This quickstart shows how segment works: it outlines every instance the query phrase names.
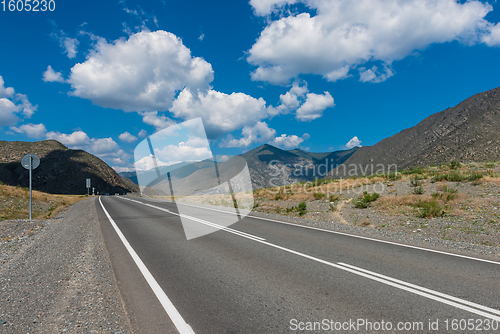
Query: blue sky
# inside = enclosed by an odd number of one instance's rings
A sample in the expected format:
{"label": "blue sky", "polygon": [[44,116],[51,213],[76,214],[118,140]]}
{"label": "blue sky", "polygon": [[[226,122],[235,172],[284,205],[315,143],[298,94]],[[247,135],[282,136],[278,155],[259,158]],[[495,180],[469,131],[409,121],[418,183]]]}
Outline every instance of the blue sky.
{"label": "blue sky", "polygon": [[21,12],[0,8],[0,140],[32,141],[53,138],[72,148],[80,148],[97,155],[119,171],[133,169],[133,150],[144,137],[167,126],[201,116],[215,154],[238,154],[266,143],[286,149],[298,147],[315,152],[343,149],[357,145],[371,145],[419,122],[427,116],[453,106],[474,94],[500,86],[500,5],[495,1],[417,0],[342,0],[160,1],[55,1],[55,11]]}

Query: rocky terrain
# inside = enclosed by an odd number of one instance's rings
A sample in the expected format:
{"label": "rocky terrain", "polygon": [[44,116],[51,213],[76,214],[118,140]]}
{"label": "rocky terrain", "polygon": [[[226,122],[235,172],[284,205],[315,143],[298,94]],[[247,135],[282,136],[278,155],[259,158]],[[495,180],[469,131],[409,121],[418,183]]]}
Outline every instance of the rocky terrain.
{"label": "rocky terrain", "polygon": [[[401,235],[442,241],[459,242],[487,247],[500,246],[500,168],[495,164],[491,163],[484,165],[471,164],[453,169],[446,165],[424,169],[417,169],[402,175],[378,175],[368,178],[350,178],[317,185],[313,183],[306,183],[255,191],[256,205],[255,211],[308,221],[313,221],[325,228],[342,225],[380,232],[385,235]],[[377,199],[365,201],[365,192],[371,196],[375,193],[380,194]]]}
{"label": "rocky terrain", "polygon": [[136,191],[135,187],[130,183],[125,183],[119,175],[102,160],[82,150],[71,150],[55,140],[46,140],[37,142],[12,142],[0,141],[0,181],[8,185],[25,187],[29,186],[29,173],[20,163],[23,156],[28,153],[35,153],[40,159],[40,166],[33,171],[33,189],[54,194],[87,194],[85,180],[90,177],[92,186],[101,193],[122,193]]}

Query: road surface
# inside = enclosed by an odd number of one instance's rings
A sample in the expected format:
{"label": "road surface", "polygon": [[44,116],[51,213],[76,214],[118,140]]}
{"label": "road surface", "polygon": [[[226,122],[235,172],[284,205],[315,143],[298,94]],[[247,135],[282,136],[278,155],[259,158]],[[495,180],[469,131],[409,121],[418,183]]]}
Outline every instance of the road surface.
{"label": "road surface", "polygon": [[[412,247],[252,217],[247,217],[225,229],[187,241],[175,204],[146,198],[127,196],[107,196],[96,199],[101,226],[116,277],[135,330],[144,333],[289,333],[337,332],[380,333],[403,332],[418,333],[475,332],[500,333],[500,260],[464,256]],[[230,215],[220,211],[192,208],[193,220],[202,225],[224,222]]]}

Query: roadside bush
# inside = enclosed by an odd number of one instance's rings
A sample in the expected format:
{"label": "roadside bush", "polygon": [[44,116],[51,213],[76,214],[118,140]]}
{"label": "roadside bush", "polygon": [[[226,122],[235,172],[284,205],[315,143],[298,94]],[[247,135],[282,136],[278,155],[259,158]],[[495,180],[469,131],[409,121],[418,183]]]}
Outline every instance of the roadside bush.
{"label": "roadside bush", "polygon": [[424,192],[423,187],[421,186],[417,186],[413,189],[413,193],[419,195],[423,194]]}
{"label": "roadside bush", "polygon": [[445,179],[448,181],[455,182],[459,182],[463,181],[467,179],[467,176],[464,175],[458,172],[453,172],[449,174],[447,174],[445,175]]}
{"label": "roadside bush", "polygon": [[426,218],[439,217],[444,215],[444,211],[443,211],[441,206],[438,204],[436,200],[429,201],[425,201],[419,200],[418,204],[415,206],[419,209],[418,216],[418,217],[422,218]]}
{"label": "roadside bush", "polygon": [[417,174],[415,177],[410,179],[410,186],[415,187],[421,187],[422,183],[421,180]]}
{"label": "roadside bush", "polygon": [[363,194],[363,195],[361,198],[354,201],[354,206],[357,208],[366,208],[370,206],[371,202],[373,202],[377,200],[379,198],[380,194],[376,193],[376,192],[371,195],[366,192],[366,190]]}
{"label": "roadside bush", "polygon": [[314,199],[318,200],[326,197],[326,194],[322,193],[313,193],[313,195]]}
{"label": "roadside bush", "polygon": [[339,195],[330,195],[329,198],[330,202],[335,202],[341,199],[341,196]]}
{"label": "roadside bush", "polygon": [[475,181],[480,179],[483,178],[483,174],[477,172],[473,172],[473,173],[468,176],[467,175],[467,180],[470,181]]}

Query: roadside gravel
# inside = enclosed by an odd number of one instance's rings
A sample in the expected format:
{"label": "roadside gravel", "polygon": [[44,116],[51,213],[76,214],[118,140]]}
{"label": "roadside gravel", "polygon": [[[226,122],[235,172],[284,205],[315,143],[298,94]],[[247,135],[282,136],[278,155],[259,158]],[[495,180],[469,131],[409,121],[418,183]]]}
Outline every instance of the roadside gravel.
{"label": "roadside gravel", "polygon": [[41,221],[13,220],[0,222],[0,333],[111,333],[120,334],[131,333],[129,321],[114,276],[101,233],[94,200],[89,198],[70,207],[52,219]]}

